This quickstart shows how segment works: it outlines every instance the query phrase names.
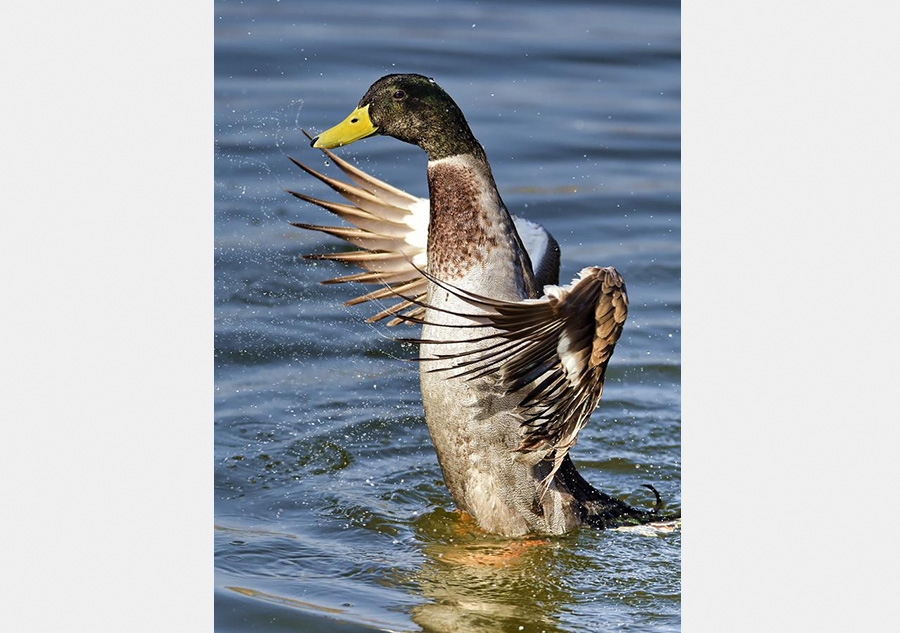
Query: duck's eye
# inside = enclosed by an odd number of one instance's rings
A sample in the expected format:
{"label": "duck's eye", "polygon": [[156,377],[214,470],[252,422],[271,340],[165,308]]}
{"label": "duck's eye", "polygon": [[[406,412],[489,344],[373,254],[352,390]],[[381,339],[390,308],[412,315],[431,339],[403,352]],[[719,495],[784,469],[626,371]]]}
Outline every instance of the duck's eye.
{"label": "duck's eye", "polygon": [[393,95],[393,99],[398,101],[403,99],[407,96],[406,95],[405,91],[401,90],[397,90]]}

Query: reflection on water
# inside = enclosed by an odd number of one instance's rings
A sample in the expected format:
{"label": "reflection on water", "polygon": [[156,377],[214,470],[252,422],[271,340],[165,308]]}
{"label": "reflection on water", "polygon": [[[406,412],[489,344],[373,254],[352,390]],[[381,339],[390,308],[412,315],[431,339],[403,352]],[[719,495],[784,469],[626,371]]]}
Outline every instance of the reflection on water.
{"label": "reflection on water", "polygon": [[[514,213],[544,224],[561,244],[563,282],[587,265],[615,265],[627,281],[631,303],[628,322],[610,367],[603,401],[571,454],[587,480],[633,504],[651,508],[654,497],[640,485],[652,482],[672,509],[680,507],[680,375],[679,12],[675,2],[422,2],[395,0],[369,5],[352,0],[323,3],[226,0],[216,6],[216,344],[215,495],[216,630],[224,631],[490,631],[679,630],[681,532],[653,536],[586,530],[559,538],[505,539],[481,534],[458,512],[446,490],[423,419],[416,367],[396,360],[413,356],[413,350],[386,339],[382,329],[362,323],[369,311],[341,306],[356,289],[318,285],[319,280],[348,273],[335,263],[301,261],[300,254],[335,250],[338,240],[291,228],[289,221],[323,223],[323,212],[288,197],[285,187],[320,197],[326,193],[287,160],[288,154],[331,174],[320,155],[309,148],[299,127],[318,131],[343,117],[372,81],[389,72],[419,72],[434,77],[454,96],[486,149],[504,201]],[[377,137],[338,151],[351,162],[416,195],[425,195],[425,157],[416,147]]]}
{"label": "reflection on water", "polygon": [[[455,632],[470,631],[563,631],[560,620],[581,597],[575,595],[569,576],[572,572],[583,573],[610,574],[603,582],[613,586],[619,582],[615,568],[598,568],[591,558],[579,555],[576,536],[511,539],[484,534],[476,528],[472,519],[463,513],[438,509],[415,521],[424,546],[425,561],[412,577],[426,601],[412,610],[413,620],[427,630]],[[672,599],[678,600],[676,585]],[[599,627],[601,621],[595,619],[594,624]]]}
{"label": "reflection on water", "polygon": [[486,630],[527,630],[556,631],[553,616],[558,607],[571,601],[564,586],[553,580],[558,573],[554,541],[546,538],[506,539],[480,534],[470,518],[457,512],[450,516],[439,509],[417,521],[417,528],[422,535],[426,559],[414,578],[427,601],[413,609],[413,620],[425,629],[455,632]]}

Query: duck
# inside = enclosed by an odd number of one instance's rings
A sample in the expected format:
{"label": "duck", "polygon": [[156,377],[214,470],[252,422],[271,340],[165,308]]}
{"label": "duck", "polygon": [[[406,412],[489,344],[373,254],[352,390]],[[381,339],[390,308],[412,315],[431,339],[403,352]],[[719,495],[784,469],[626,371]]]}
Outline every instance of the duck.
{"label": "duck", "polygon": [[[292,158],[295,165],[337,192],[346,202],[332,202],[287,189],[292,196],[327,210],[348,223],[345,227],[292,222],[295,227],[325,233],[353,244],[359,250],[307,255],[309,259],[334,261],[361,268],[361,272],[326,280],[321,283],[353,283],[380,286],[347,302],[348,306],[372,302],[382,308],[366,321],[420,327],[420,335],[396,339],[418,345],[419,376],[425,420],[447,488],[458,508],[472,517],[484,532],[510,537],[565,534],[583,525],[604,529],[651,525],[667,528],[680,519],[680,513],[664,515],[660,494],[648,483],[657,503],[652,509],[637,508],[590,485],[578,471],[569,453],[601,399],[606,371],[628,316],[628,298],[623,278],[613,266],[583,268],[569,285],[559,285],[560,245],[543,226],[509,212],[498,191],[487,156],[453,98],[431,78],[417,74],[390,74],[375,81],[343,122],[309,139],[351,182],[331,178]],[[370,175],[330,151],[379,134],[415,145],[427,154],[428,199],[419,198]]]}

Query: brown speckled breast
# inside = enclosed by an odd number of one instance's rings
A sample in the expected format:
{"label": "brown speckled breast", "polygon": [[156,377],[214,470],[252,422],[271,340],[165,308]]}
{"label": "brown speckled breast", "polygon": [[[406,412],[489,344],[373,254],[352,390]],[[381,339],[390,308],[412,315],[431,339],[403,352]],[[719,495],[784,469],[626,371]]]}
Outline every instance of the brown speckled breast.
{"label": "brown speckled breast", "polygon": [[[497,192],[486,158],[472,155],[461,155],[429,163],[430,213],[428,243],[428,259],[430,272],[439,278],[447,280],[461,280],[475,267],[491,270],[498,291],[504,284],[504,279],[511,281],[525,296],[533,296],[534,286],[531,266],[511,219]],[[491,288],[469,289],[492,295]]]}
{"label": "brown speckled breast", "polygon": [[474,265],[484,261],[486,251],[497,246],[499,242],[494,227],[484,208],[483,191],[483,178],[472,166],[450,163],[442,163],[429,168],[429,180],[431,204],[428,243],[429,268],[438,278],[449,279],[461,277]]}

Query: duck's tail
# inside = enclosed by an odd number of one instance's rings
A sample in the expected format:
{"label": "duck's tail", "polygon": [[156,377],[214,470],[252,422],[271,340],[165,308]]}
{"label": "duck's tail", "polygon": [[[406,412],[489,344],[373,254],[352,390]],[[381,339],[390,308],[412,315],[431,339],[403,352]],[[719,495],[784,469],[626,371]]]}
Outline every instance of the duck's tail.
{"label": "duck's tail", "polygon": [[648,510],[634,507],[595,488],[585,480],[575,468],[574,463],[567,457],[556,475],[580,502],[583,522],[599,529],[608,529],[652,523],[672,521],[682,518],[680,510],[668,513],[663,512],[664,506],[661,496],[651,484],[643,485],[652,491],[656,499],[655,508]]}

